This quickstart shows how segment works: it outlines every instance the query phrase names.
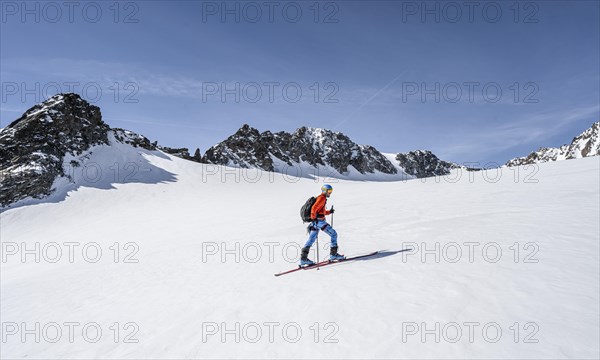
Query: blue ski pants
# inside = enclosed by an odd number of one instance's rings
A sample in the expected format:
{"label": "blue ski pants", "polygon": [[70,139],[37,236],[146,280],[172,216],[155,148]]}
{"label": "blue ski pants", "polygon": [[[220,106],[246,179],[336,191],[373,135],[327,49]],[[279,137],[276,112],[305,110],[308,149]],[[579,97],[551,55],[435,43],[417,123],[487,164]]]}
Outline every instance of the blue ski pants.
{"label": "blue ski pants", "polygon": [[310,233],[307,241],[304,247],[311,247],[316,240],[320,230],[328,234],[331,238],[331,247],[337,247],[337,232],[324,220],[318,220],[310,224]]}

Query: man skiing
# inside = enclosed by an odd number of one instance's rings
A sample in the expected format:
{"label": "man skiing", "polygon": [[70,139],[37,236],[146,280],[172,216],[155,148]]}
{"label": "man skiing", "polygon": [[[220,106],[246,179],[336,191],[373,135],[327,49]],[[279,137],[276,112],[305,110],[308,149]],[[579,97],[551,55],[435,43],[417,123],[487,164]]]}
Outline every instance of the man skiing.
{"label": "man skiing", "polygon": [[300,262],[301,267],[315,264],[312,260],[308,259],[308,255],[310,248],[316,240],[320,229],[331,237],[330,255],[329,260],[333,261],[345,259],[345,256],[338,254],[337,233],[325,220],[325,216],[334,213],[334,209],[328,210],[326,208],[326,202],[333,190],[331,185],[326,184],[321,187],[321,194],[317,197],[315,202],[311,208],[311,215],[310,217],[312,221],[308,227],[310,234],[308,239],[302,250]]}

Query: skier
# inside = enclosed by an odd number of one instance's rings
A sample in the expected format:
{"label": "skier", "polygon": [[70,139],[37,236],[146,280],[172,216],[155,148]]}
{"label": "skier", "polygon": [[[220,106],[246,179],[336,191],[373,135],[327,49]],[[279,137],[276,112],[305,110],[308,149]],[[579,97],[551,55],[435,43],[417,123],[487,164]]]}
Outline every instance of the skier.
{"label": "skier", "polygon": [[308,228],[310,234],[308,239],[302,250],[300,262],[301,267],[315,264],[312,260],[308,259],[308,255],[310,248],[316,240],[320,229],[331,237],[330,256],[328,260],[333,261],[345,259],[345,256],[338,254],[337,233],[325,220],[325,216],[334,213],[334,209],[328,210],[326,208],[326,203],[327,199],[331,194],[333,190],[331,185],[326,184],[321,187],[321,194],[317,198],[311,209],[311,222]]}

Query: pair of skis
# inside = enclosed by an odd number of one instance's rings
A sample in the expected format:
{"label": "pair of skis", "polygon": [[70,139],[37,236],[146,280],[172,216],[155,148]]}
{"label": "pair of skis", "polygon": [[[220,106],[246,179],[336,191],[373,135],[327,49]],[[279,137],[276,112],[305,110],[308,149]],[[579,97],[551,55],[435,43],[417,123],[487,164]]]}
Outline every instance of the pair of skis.
{"label": "pair of skis", "polygon": [[273,275],[278,276],[287,274],[301,270],[308,270],[317,268],[333,264],[364,258],[376,255],[379,252],[377,251],[371,253],[363,255],[356,256],[334,261],[325,260],[315,264],[302,267],[300,266],[297,268],[283,272],[278,273]]}

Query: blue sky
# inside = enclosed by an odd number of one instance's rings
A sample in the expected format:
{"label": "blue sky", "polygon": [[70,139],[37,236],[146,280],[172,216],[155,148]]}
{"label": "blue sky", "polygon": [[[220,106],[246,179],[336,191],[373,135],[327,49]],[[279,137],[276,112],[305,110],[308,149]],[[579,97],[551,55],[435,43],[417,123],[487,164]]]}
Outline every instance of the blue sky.
{"label": "blue sky", "polygon": [[385,152],[401,152],[427,148],[443,159],[459,162],[501,163],[541,147],[565,144],[600,118],[600,14],[598,1],[478,2],[470,8],[464,2],[404,1],[270,2],[245,2],[157,1],[76,3],[71,10],[61,2],[2,2],[0,30],[1,126],[5,126],[31,106],[57,90],[66,91],[71,87],[101,108],[107,124],[136,131],[164,145],[206,149],[235,132],[245,122],[261,130],[292,131],[301,126],[323,127],[343,132],[358,143],[369,144]]}

